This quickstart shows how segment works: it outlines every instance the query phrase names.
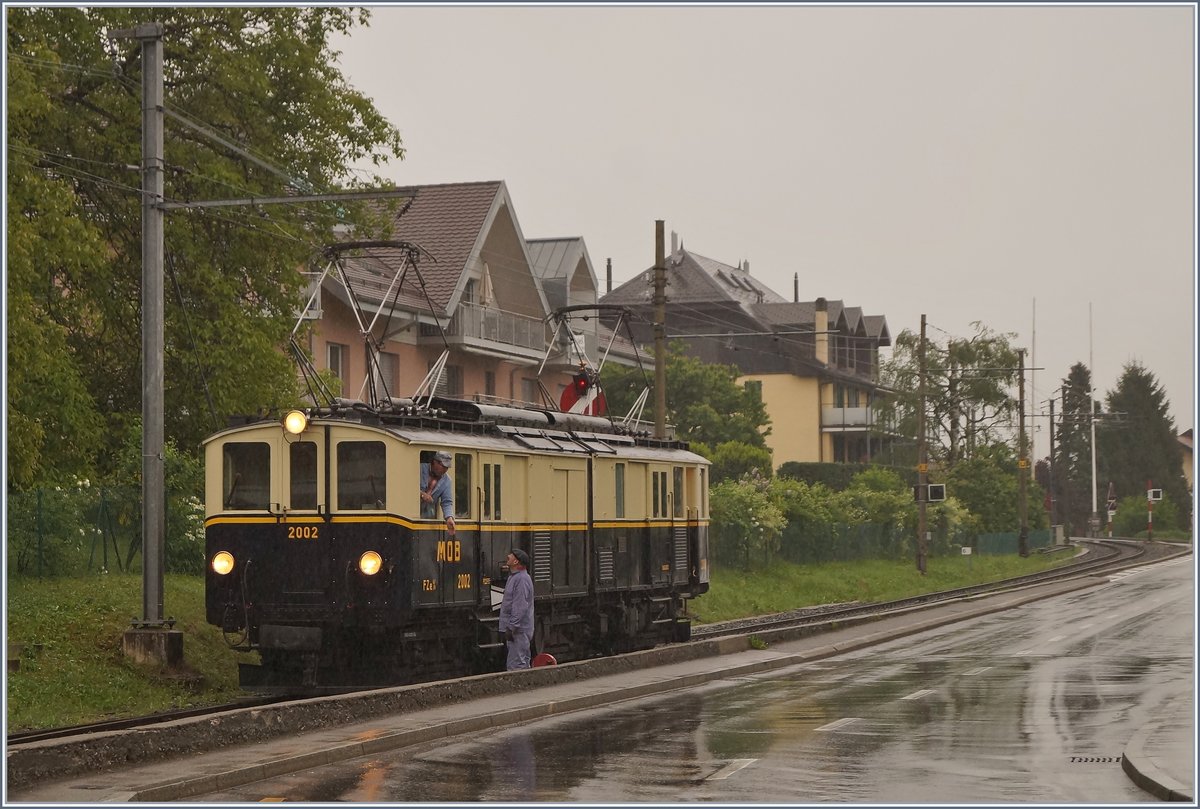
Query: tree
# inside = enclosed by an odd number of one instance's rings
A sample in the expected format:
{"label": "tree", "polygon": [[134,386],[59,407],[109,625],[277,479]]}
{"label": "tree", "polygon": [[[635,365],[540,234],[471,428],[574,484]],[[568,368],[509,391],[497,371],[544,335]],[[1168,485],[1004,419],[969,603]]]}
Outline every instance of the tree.
{"label": "tree", "polygon": [[[674,425],[679,436],[691,442],[701,442],[712,448],[730,441],[765,449],[765,437],[769,432],[769,419],[761,399],[752,391],[737,383],[740,374],[736,366],[705,363],[685,354],[682,344],[677,341],[670,345],[667,360],[667,422]],[[618,416],[626,413],[649,380],[643,370],[609,363],[605,366],[602,383],[611,413]],[[653,420],[652,398],[642,419]]]}
{"label": "tree", "polygon": [[1052,428],[1055,432],[1055,456],[1053,460],[1053,486],[1056,503],[1056,517],[1067,526],[1069,534],[1080,535],[1085,533],[1092,503],[1091,440],[1091,419],[1095,411],[1092,403],[1090,370],[1082,363],[1075,363],[1062,383],[1061,410]]}
{"label": "tree", "polygon": [[[995,444],[985,448],[979,448],[973,457],[958,464],[946,473],[947,492],[969,510],[968,528],[977,533],[1015,532],[1020,526],[1018,503],[1019,474],[1026,473],[1019,468],[1011,447],[1006,444]],[[1027,521],[1032,529],[1046,526],[1046,517],[1043,507],[1044,493],[1035,481],[1027,489]]]}
{"label": "tree", "polygon": [[[328,190],[350,183],[349,163],[368,156],[378,165],[403,153],[398,131],[344,81],[328,39],[367,21],[367,12],[348,8],[91,8],[7,8],[9,129],[8,226],[18,243],[10,246],[8,321],[23,328],[19,345],[10,345],[10,420],[28,430],[11,450],[15,485],[32,485],[94,460],[106,467],[141,410],[140,303],[140,56],[137,41],[109,39],[110,32],[153,20],[164,24],[165,105],[170,112],[165,134],[165,194],[168,199],[212,199],[277,196],[292,190]],[[173,211],[166,220],[165,399],[166,438],[190,451],[229,414],[289,404],[297,397],[295,373],[283,349],[293,327],[303,281],[299,271],[342,223],[369,230],[379,223],[363,207],[325,204]],[[180,116],[220,136],[236,150],[179,122]],[[290,181],[262,165],[280,166]],[[31,386],[13,393],[14,379]],[[45,394],[64,397],[46,404]]]}
{"label": "tree", "polygon": [[[1152,372],[1136,362],[1126,364],[1114,390],[1108,392],[1105,399],[1106,409],[1110,417],[1101,422],[1097,431],[1097,461],[1100,481],[1113,481],[1118,497],[1139,496],[1144,500],[1148,481],[1152,481],[1154,488],[1162,488],[1174,503],[1188,503],[1187,484],[1182,472],[1182,454],[1165,392]],[[1179,508],[1175,527],[1186,528],[1192,515]]]}
{"label": "tree", "polygon": [[[999,438],[1000,430],[1011,425],[1017,403],[1010,391],[1017,385],[1019,355],[1012,344],[1015,334],[994,332],[977,321],[972,324],[975,334],[969,338],[951,338],[943,343],[927,338],[925,351],[928,447],[930,461],[949,468],[960,460],[972,457],[975,447],[992,443]],[[919,407],[920,335],[906,329],[896,339],[892,355],[881,367],[881,384],[893,392],[876,400],[880,413],[879,423],[893,425],[901,434],[916,436]]]}

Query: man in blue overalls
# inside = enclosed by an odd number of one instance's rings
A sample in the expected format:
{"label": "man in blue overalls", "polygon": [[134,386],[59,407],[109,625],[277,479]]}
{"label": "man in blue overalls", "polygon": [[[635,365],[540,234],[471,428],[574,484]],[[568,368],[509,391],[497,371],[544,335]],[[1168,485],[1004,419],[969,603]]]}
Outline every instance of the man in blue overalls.
{"label": "man in blue overalls", "polygon": [[530,667],[530,647],[534,626],[534,588],[528,571],[529,557],[522,549],[512,549],[506,559],[510,573],[506,582],[500,612],[498,630],[508,643],[506,670],[525,669]]}

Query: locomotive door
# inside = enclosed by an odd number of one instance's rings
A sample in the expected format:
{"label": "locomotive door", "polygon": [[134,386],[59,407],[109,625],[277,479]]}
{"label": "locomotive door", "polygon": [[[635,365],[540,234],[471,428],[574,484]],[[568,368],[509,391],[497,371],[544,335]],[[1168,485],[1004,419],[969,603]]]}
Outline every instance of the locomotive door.
{"label": "locomotive door", "polygon": [[[553,527],[549,533],[549,570],[535,568],[535,584],[540,574],[549,579],[550,591],[557,595],[585,593],[587,586],[587,482],[586,461],[580,460],[576,462],[560,461],[552,465],[553,478],[551,498]],[[535,552],[539,535],[535,532]]]}
{"label": "locomotive door", "polygon": [[[417,588],[414,592],[416,606],[471,605],[478,601],[478,577],[475,527],[470,522],[475,515],[473,476],[474,454],[453,450],[452,466],[448,471],[454,486],[454,513],[457,530],[453,536],[447,532],[439,510],[434,519],[423,517],[415,533],[415,563]],[[418,457],[418,463],[429,463],[435,450],[422,448]]]}
{"label": "locomotive door", "polygon": [[481,452],[479,456],[480,466],[479,484],[476,489],[477,508],[480,526],[475,576],[479,584],[476,596],[481,606],[497,608],[505,577],[501,566],[505,563],[508,551],[516,545],[512,530],[504,521],[511,522],[515,516],[513,512],[523,491],[519,472],[524,470],[520,458]]}
{"label": "locomotive door", "polygon": [[279,593],[287,603],[325,603],[329,581],[330,544],[331,539],[325,488],[326,445],[325,440],[326,426],[310,426],[302,435],[294,438],[285,436],[279,447],[281,479],[281,518],[276,532],[282,550],[273,558],[289,560],[285,565],[271,564],[279,578]]}

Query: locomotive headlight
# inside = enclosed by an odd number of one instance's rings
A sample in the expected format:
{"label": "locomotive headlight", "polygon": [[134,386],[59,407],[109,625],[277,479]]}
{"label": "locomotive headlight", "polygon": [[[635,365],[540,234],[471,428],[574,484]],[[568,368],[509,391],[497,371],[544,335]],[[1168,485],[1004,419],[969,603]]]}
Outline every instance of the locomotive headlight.
{"label": "locomotive headlight", "polygon": [[379,572],[382,566],[382,560],[379,554],[374,551],[368,551],[363,553],[359,560],[359,569],[365,575],[372,576]]}
{"label": "locomotive headlight", "polygon": [[302,411],[296,410],[292,410],[287,413],[283,422],[285,429],[290,433],[294,435],[300,435],[306,429],[307,423],[307,417]]}
{"label": "locomotive headlight", "polygon": [[234,569],[234,557],[228,551],[220,551],[213,556],[211,563],[212,570],[219,575],[227,575]]}

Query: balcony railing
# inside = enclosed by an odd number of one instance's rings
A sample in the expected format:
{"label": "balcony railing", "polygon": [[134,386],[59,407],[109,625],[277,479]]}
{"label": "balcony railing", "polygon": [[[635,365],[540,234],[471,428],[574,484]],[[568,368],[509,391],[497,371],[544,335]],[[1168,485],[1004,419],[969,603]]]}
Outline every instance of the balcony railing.
{"label": "balcony railing", "polygon": [[872,409],[867,407],[847,407],[825,406],[822,410],[822,429],[854,430],[868,430],[874,425],[874,413]]}
{"label": "balcony railing", "polygon": [[[460,303],[446,329],[446,338],[457,338],[461,341],[477,341],[498,343],[542,352],[546,345],[546,327],[541,319],[504,311],[471,303]],[[421,336],[437,336],[438,332],[435,326],[423,324],[421,328]]]}

